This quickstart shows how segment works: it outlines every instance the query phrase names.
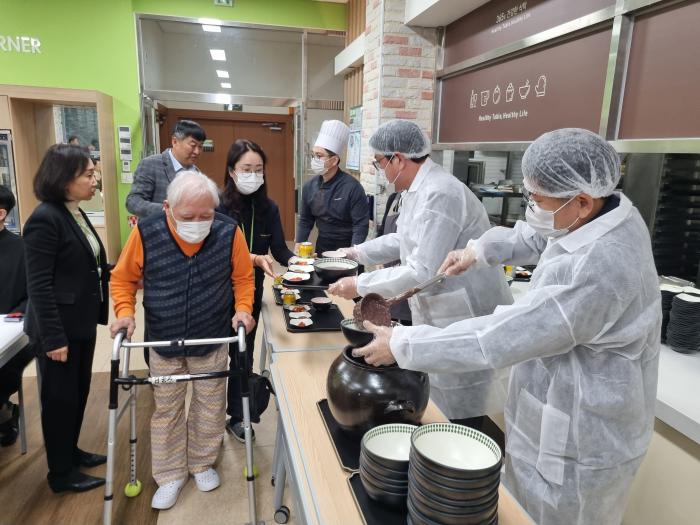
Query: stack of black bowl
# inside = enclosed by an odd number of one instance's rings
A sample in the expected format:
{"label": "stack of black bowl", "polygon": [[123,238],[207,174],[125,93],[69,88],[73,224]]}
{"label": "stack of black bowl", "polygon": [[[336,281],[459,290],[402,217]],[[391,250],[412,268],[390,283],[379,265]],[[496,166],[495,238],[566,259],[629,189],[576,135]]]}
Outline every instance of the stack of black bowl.
{"label": "stack of black bowl", "polygon": [[661,284],[660,288],[662,300],[661,302],[662,312],[662,317],[661,340],[662,343],[666,342],[667,332],[667,328],[670,318],[670,309],[671,311],[673,297],[683,292],[683,287],[669,284]]}
{"label": "stack of black bowl", "polygon": [[669,323],[667,329],[667,344],[672,350],[682,353],[692,353],[700,351],[700,312],[700,296],[689,293],[682,293],[673,297]]}
{"label": "stack of black bowl", "polygon": [[411,438],[411,445],[407,503],[410,523],[417,525],[490,525],[498,523],[498,496],[502,455],[500,448],[491,438],[471,428],[449,423],[435,423],[423,426],[414,431]]}
{"label": "stack of black bowl", "polygon": [[417,427],[413,425],[403,424],[387,424],[378,426],[366,432],[361,442],[360,469],[360,478],[363,486],[369,497],[381,503],[397,508],[405,508],[408,491],[409,454],[411,446],[411,434]]}

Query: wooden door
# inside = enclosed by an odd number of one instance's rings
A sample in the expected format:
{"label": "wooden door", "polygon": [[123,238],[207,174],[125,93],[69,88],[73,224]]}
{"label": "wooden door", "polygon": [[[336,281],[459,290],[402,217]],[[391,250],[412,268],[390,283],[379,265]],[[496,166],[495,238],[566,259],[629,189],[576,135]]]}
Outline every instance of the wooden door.
{"label": "wooden door", "polygon": [[170,146],[170,133],[178,120],[189,119],[198,122],[205,130],[208,139],[213,139],[213,151],[203,151],[197,163],[200,170],[209,176],[222,188],[225,182],[227,153],[233,141],[242,138],[248,139],[260,145],[267,157],[267,163],[265,176],[269,197],[279,205],[281,219],[286,239],[293,240],[295,231],[294,182],[293,119],[292,115],[264,114],[187,110],[170,108],[167,112],[167,118],[161,130],[161,145],[164,149]]}

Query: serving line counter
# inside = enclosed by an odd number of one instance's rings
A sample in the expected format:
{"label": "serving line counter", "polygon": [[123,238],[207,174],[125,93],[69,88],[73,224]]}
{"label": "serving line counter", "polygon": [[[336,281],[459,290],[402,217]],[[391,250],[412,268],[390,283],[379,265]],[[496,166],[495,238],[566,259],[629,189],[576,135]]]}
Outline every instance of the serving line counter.
{"label": "serving line counter", "polygon": [[[345,345],[341,344],[332,350],[298,351],[281,352],[276,354],[271,365],[272,380],[276,391],[279,416],[274,465],[275,471],[275,509],[279,508],[286,477],[292,489],[296,506],[293,510],[297,523],[312,524],[328,524],[359,525],[363,523],[361,514],[356,505],[348,481],[350,473],[343,470],[339,462],[316,403],[326,397],[326,378],[329,367]],[[498,514],[500,525],[530,525],[532,521],[507,490],[500,485]],[[431,400],[423,418],[424,423],[447,421]]]}
{"label": "serving line counter", "polygon": [[[267,360],[273,361],[274,353],[341,349],[348,343],[340,331],[332,332],[289,333],[286,329],[284,314],[281,306],[276,305],[272,288],[273,281],[266,277],[264,284],[264,290],[261,311],[261,320],[263,333],[260,360],[260,367],[261,373],[266,372]],[[346,300],[335,296],[331,296],[345,318],[352,317],[354,303],[350,300]]]}

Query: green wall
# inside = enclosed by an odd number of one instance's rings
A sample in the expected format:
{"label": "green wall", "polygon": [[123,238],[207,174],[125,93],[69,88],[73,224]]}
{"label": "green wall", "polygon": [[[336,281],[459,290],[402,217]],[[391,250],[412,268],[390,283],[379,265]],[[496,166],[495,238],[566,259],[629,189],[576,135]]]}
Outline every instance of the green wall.
{"label": "green wall", "polygon": [[[345,4],[319,2],[311,0],[234,0],[234,7],[215,7],[212,0],[0,0],[0,35],[36,37],[41,40],[41,55],[0,51],[0,84],[9,84],[99,90],[113,97],[115,136],[119,125],[131,125],[134,159],[139,159],[141,150],[140,107],[135,21],[135,13],[144,13],[191,18],[216,18],[221,20],[273,25],[340,30],[346,29]],[[123,203],[131,185],[121,183],[120,164],[118,160],[117,180],[119,189],[121,238],[123,243],[128,235],[127,213]]]}

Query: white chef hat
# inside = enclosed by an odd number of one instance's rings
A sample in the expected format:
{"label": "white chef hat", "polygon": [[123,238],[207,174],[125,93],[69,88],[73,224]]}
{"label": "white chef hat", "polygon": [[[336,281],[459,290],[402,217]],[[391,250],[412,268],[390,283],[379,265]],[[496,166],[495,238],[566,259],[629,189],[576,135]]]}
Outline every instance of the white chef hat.
{"label": "white chef hat", "polygon": [[327,120],[322,123],[320,131],[315,143],[314,147],[320,147],[339,155],[345,152],[350,131],[347,125],[341,121],[337,120]]}

